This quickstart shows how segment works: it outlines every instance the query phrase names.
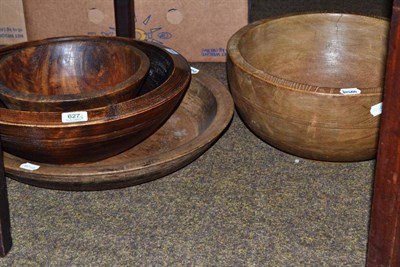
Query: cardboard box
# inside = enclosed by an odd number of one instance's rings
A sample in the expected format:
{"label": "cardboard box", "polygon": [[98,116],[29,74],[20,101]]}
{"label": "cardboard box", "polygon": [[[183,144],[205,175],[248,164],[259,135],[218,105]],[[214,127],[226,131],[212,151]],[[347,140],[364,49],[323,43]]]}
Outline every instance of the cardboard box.
{"label": "cardboard box", "polygon": [[76,35],[98,35],[111,36],[115,35],[115,25],[114,4],[113,0],[61,0],[24,0],[24,4],[26,24],[27,31],[29,40],[34,40],[52,37]]}
{"label": "cardboard box", "polygon": [[24,11],[23,4],[22,0],[0,0],[0,45],[7,45],[16,43],[26,41],[27,39],[25,24]]}
{"label": "cardboard box", "polygon": [[[147,0],[135,0],[136,30],[136,38],[163,44],[178,51],[190,61],[211,62],[223,62],[226,58],[226,47],[228,39],[239,29],[248,23],[248,0]],[[50,37],[74,35],[96,35],[111,36],[115,35],[115,25],[114,0],[23,0],[28,40],[42,39]],[[0,0],[4,2],[14,1],[18,2],[22,0]]]}
{"label": "cardboard box", "polygon": [[178,51],[190,61],[221,62],[225,61],[226,53],[226,47],[228,40],[235,32],[248,23],[248,0],[187,0],[183,1],[171,0],[135,0],[136,30],[136,39],[146,40],[161,43]]}

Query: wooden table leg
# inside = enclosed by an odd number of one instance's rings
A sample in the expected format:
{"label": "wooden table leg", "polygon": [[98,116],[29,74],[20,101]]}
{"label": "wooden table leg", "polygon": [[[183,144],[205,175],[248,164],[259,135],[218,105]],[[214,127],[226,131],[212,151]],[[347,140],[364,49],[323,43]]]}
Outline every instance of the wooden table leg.
{"label": "wooden table leg", "polygon": [[8,200],[7,193],[6,180],[4,172],[3,154],[1,148],[1,140],[0,142],[0,256],[3,257],[6,255],[11,248],[12,244],[11,234],[10,227],[10,217]]}
{"label": "wooden table leg", "polygon": [[382,118],[381,116],[380,135],[376,167],[374,191],[371,214],[371,220],[368,247],[367,266],[400,266],[400,24],[400,0],[394,0],[387,63]]}
{"label": "wooden table leg", "polygon": [[116,23],[116,32],[117,36],[123,37],[134,38],[135,36],[135,29],[134,6],[134,0],[114,0],[115,19]]}

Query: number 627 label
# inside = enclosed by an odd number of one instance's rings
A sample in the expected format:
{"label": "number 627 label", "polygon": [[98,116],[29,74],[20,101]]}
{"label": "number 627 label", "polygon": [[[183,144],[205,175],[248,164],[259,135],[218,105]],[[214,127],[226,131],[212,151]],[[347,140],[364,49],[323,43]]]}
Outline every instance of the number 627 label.
{"label": "number 627 label", "polygon": [[88,121],[88,115],[86,111],[77,111],[75,112],[65,112],[61,114],[62,119],[61,117],[63,123],[71,123]]}

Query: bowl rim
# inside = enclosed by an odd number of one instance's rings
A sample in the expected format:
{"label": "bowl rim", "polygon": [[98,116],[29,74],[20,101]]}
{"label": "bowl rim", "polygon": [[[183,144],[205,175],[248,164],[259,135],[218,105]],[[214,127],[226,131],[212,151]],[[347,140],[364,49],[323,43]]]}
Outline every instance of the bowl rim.
{"label": "bowl rim", "polygon": [[[139,115],[164,104],[177,96],[187,89],[191,79],[190,66],[184,57],[176,51],[163,45],[150,42],[131,39],[123,37],[112,37],[123,42],[134,45],[140,49],[154,49],[168,57],[172,63],[173,68],[170,74],[165,81],[156,88],[145,94],[120,103],[114,103],[107,106],[82,110],[64,112],[60,111],[46,112],[16,110],[0,107],[0,126],[16,126],[36,128],[40,127],[45,128],[67,129],[72,128],[80,128],[99,124],[99,122],[109,122],[123,120],[127,118]],[[76,112],[82,111],[87,112],[89,120],[82,122],[62,123],[61,118],[63,113]],[[70,40],[76,38],[82,38],[82,36],[67,36],[63,37],[46,38],[46,41],[52,42],[62,40]],[[7,53],[13,49],[18,49],[22,43],[18,44],[12,45],[0,48],[0,54]],[[105,40],[109,38],[104,36],[95,36]]]}
{"label": "bowl rim", "polygon": [[[334,87],[325,87],[305,84],[278,77],[256,68],[245,59],[241,54],[239,47],[242,37],[247,34],[250,30],[266,24],[271,21],[283,19],[291,17],[315,15],[315,16],[338,15],[342,15],[358,17],[362,17],[381,22],[386,22],[389,28],[389,22],[387,18],[375,16],[357,14],[353,13],[320,12],[300,12],[280,16],[276,16],[255,21],[243,27],[233,34],[228,41],[227,52],[228,57],[236,67],[238,67],[243,71],[249,75],[256,77],[256,78],[286,89],[306,93],[330,95],[336,95],[345,96],[339,92],[344,88]],[[346,97],[358,97],[361,95],[380,95],[382,92],[382,88],[381,86],[375,87],[357,88],[363,91],[362,93],[357,95],[346,95]]]}
{"label": "bowl rim", "polygon": [[[71,94],[51,95],[36,94],[28,92],[21,92],[6,86],[0,81],[0,98],[3,96],[23,102],[35,102],[39,104],[50,104],[69,103],[77,101],[90,101],[105,96],[120,94],[127,90],[134,85],[145,79],[151,62],[144,52],[134,46],[128,45],[129,49],[134,52],[134,55],[139,59],[136,67],[136,71],[126,79],[112,86],[90,92],[83,92]],[[95,36],[82,36],[71,39],[64,39],[60,38],[29,41],[22,43],[5,54],[5,56],[0,57],[0,65],[6,61],[11,56],[15,55],[19,52],[29,48],[45,46],[52,44],[56,45],[59,44],[79,42],[104,43],[112,43],[122,46],[127,44],[112,36],[106,39]],[[8,48],[0,49],[0,56],[2,49],[6,50]]]}

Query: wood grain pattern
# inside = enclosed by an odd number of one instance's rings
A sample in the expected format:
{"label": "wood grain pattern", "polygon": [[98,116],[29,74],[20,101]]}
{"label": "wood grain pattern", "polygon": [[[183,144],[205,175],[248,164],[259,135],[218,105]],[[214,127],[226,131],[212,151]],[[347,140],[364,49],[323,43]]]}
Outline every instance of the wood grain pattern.
{"label": "wood grain pattern", "polygon": [[4,172],[3,154],[1,147],[1,138],[0,140],[0,256],[3,257],[8,253],[12,246],[12,241],[10,227],[10,218],[8,198],[7,191],[6,182],[6,178]]}
{"label": "wood grain pattern", "polygon": [[73,111],[104,106],[128,100],[136,96],[147,74],[150,64],[148,57],[140,50],[133,46],[114,37],[101,38],[95,37],[77,37],[66,39],[55,39],[26,42],[13,49],[7,49],[7,53],[0,52],[0,98],[7,107],[11,109],[34,111]]}
{"label": "wood grain pattern", "polygon": [[182,167],[191,162],[205,151],[218,137],[228,125],[233,115],[233,101],[228,91],[219,81],[201,71],[194,76],[188,91],[179,107],[163,126],[155,133],[138,145],[120,154],[101,161],[83,164],[67,165],[39,164],[40,168],[35,171],[28,171],[18,167],[27,160],[5,153],[5,168],[8,176],[19,181],[41,187],[66,190],[100,190],[118,188],[147,182],[164,176]]}
{"label": "wood grain pattern", "polygon": [[0,108],[0,133],[3,139],[3,147],[5,151],[39,162],[64,163],[74,163],[100,160],[119,153],[133,146],[155,131],[171,114],[179,103],[188,88],[191,79],[190,68],[185,59],[175,52],[171,53],[164,46],[122,38],[118,39],[140,49],[150,58],[150,68],[149,73],[137,97],[127,101],[110,105],[104,107],[87,110],[89,120],[85,122],[65,124],[61,122],[61,112],[31,112]]}
{"label": "wood grain pattern", "polygon": [[380,266],[400,266],[400,182],[399,178],[400,172],[400,123],[399,119],[400,105],[400,78],[399,74],[400,68],[400,0],[394,0],[389,43],[389,48],[386,71],[386,77],[384,90],[383,111],[381,121],[380,134],[376,167],[375,179],[368,246],[368,250],[367,265],[371,267]]}
{"label": "wood grain pattern", "polygon": [[[237,109],[245,123],[262,139],[282,150],[306,158],[329,161],[357,161],[375,158],[379,117],[373,117],[370,113],[370,108],[381,101],[388,24],[385,20],[363,16],[344,14],[317,13],[288,16],[258,21],[239,30],[230,40],[228,46],[228,75],[231,89]],[[339,91],[344,88],[359,88],[362,94],[352,95],[344,95]]]}

